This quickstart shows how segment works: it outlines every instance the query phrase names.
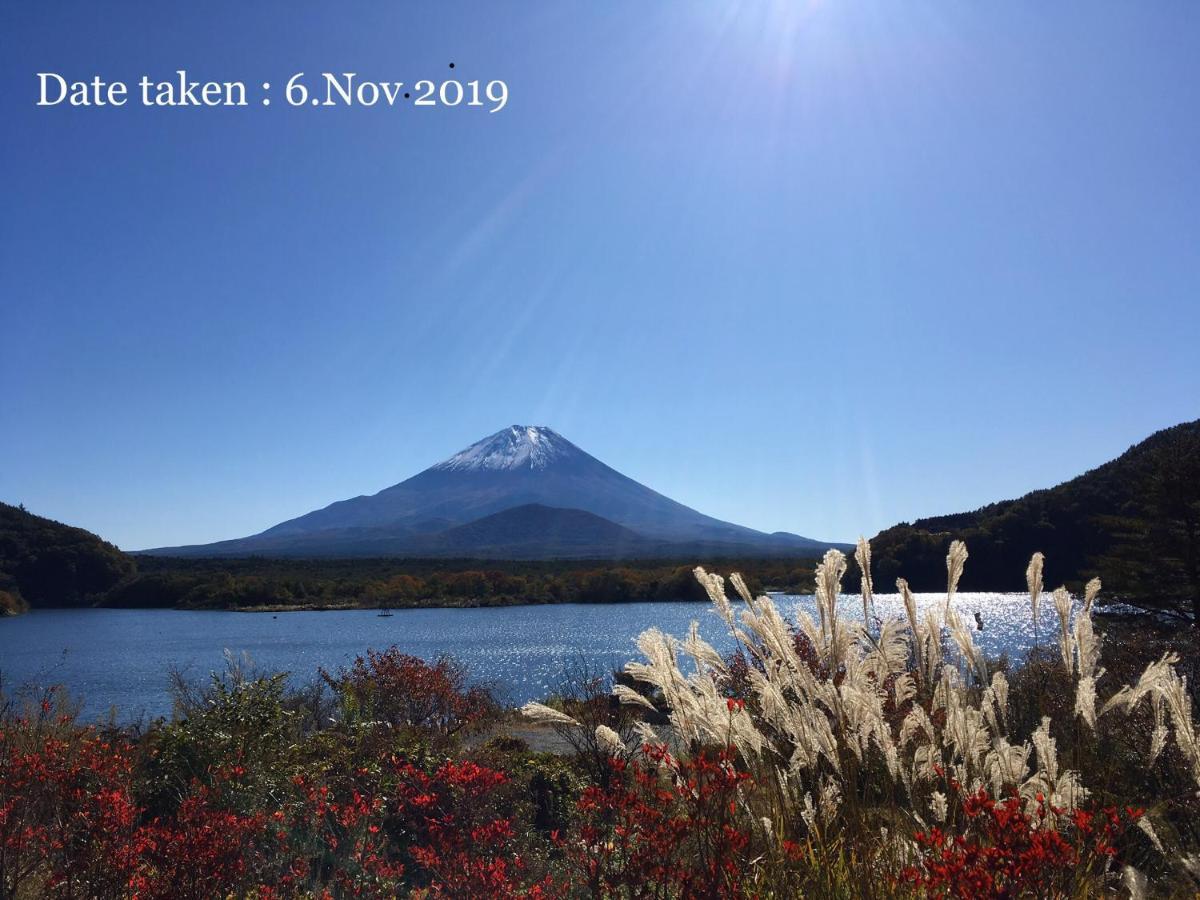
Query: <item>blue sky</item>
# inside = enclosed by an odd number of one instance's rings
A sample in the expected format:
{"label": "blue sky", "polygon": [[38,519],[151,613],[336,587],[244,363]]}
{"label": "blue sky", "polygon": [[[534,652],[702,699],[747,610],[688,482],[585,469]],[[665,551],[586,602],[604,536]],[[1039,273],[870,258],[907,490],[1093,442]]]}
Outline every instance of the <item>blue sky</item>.
{"label": "blue sky", "polygon": [[[209,541],[252,533],[331,501],[387,487],[509,423],[547,424],[617,469],[701,511],[755,527],[844,540],[923,515],[956,511],[1054,484],[1112,457],[1156,429],[1200,416],[1200,115],[1200,4],[1103,2],[973,4],[757,0],[740,3],[555,2],[88,4],[12,0],[0,12],[0,498],[96,531],[126,548]],[[457,109],[300,109],[258,105],[260,83],[324,70],[406,82],[452,74],[507,80],[510,104],[497,115]],[[200,79],[247,81],[254,104],[241,109],[37,109],[35,72],[131,81],[181,69]]]}

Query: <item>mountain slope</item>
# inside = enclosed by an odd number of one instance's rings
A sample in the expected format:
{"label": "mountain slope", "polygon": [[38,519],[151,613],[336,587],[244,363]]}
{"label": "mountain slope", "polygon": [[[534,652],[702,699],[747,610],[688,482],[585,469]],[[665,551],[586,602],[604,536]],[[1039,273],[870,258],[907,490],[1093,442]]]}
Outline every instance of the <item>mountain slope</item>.
{"label": "mountain slope", "polygon": [[499,512],[438,533],[414,539],[410,544],[412,550],[433,556],[481,553],[490,557],[518,558],[624,557],[648,551],[647,540],[632,530],[583,510],[554,508],[536,504],[529,504]]}
{"label": "mountain slope", "polygon": [[136,571],[135,562],[115,547],[90,532],[29,513],[23,508],[0,503],[0,612],[18,612],[27,606],[84,606]]}
{"label": "mountain slope", "polygon": [[759,538],[762,533],[708,517],[646,487],[607,466],[550,429],[530,426],[513,426],[480,441],[443,462],[377,494],[342,501],[268,529],[262,537],[304,533],[334,528],[387,526],[419,533],[430,531],[427,522],[460,524],[515,506],[534,504],[586,510],[652,537],[671,540]]}
{"label": "mountain slope", "polygon": [[[429,537],[516,507],[533,505],[586,512],[632,531],[645,541],[662,544],[713,543],[760,552],[767,548],[785,553],[818,552],[829,545],[794,535],[764,533],[709,517],[650,489],[607,466],[547,427],[514,425],[476,443],[439,464],[376,494],[345,500],[282,523],[250,537],[209,545],[148,551],[186,555],[302,554],[327,555],[357,545],[356,555],[366,554],[368,544],[380,553],[419,555],[422,548],[438,544]],[[465,532],[444,539],[468,553],[474,553]],[[561,542],[565,538],[561,531],[552,537]]]}
{"label": "mountain slope", "polygon": [[951,539],[964,539],[970,555],[962,582],[963,589],[1021,590],[1027,561],[1036,550],[1046,554],[1044,582],[1048,588],[1065,582],[1077,584],[1099,574],[1108,594],[1183,611],[1192,616],[1200,611],[1200,420],[1159,431],[1111,461],[1054,488],[1035,491],[1017,499],[995,503],[971,512],[922,519],[889,528],[872,539],[874,580],[879,589],[890,589],[897,576],[903,576],[918,590],[945,589],[945,555]]}

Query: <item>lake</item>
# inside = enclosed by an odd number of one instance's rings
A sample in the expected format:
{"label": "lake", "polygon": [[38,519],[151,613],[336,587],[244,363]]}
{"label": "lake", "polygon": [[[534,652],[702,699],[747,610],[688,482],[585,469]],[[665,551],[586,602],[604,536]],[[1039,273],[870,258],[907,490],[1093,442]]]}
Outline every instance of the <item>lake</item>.
{"label": "lake", "polygon": [[[248,653],[261,670],[288,671],[298,683],[310,680],[321,666],[330,670],[352,663],[356,655],[395,644],[405,652],[430,660],[447,652],[465,664],[473,679],[490,683],[503,701],[514,704],[545,697],[560,682],[566,665],[582,658],[595,668],[609,671],[638,656],[633,640],[653,625],[682,638],[692,620],[700,622],[702,634],[723,652],[734,646],[707,602],[650,603],[522,606],[501,608],[397,610],[392,617],[380,617],[375,610],[258,613],[158,610],[43,610],[0,621],[0,673],[6,693],[22,686],[63,684],[84,704],[85,718],[103,717],[114,706],[123,721],[169,714],[168,672],[172,665],[199,679],[224,666],[223,652]],[[956,605],[969,622],[977,610],[986,626],[976,637],[989,655],[1022,656],[1032,645],[1033,632],[1026,594],[967,593],[957,595]],[[1043,599],[1038,635],[1043,643],[1052,639],[1057,626],[1050,596]],[[776,604],[790,617],[798,607],[816,616],[811,596],[775,595]],[[880,616],[904,616],[898,595],[880,595],[875,599]],[[845,616],[861,620],[861,599],[849,595],[840,600]],[[944,594],[918,594],[919,606],[944,603]]]}

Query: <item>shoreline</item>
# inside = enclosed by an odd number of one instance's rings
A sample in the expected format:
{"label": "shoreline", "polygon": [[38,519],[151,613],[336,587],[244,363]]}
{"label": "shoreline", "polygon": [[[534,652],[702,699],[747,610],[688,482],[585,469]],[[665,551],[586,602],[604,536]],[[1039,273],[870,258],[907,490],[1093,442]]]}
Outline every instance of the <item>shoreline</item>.
{"label": "shoreline", "polygon": [[[259,604],[233,607],[125,606],[108,605],[86,606],[62,605],[32,607],[18,612],[0,608],[0,619],[17,618],[32,612],[68,610],[137,610],[141,611],[158,610],[185,612],[224,612],[253,614],[299,612],[389,611],[392,615],[409,611],[451,609],[497,609],[542,606],[618,606],[652,604],[707,605],[710,600],[697,598],[681,598],[675,599],[646,598],[585,602],[575,600],[556,602],[438,602],[401,606],[367,605],[350,601],[342,603],[316,602],[293,604]],[[1150,619],[1164,625],[1180,624],[1178,619],[1159,610],[1141,607],[1119,598],[1096,607],[1096,615],[1109,619],[1130,618]],[[796,593],[771,589],[762,591],[766,596],[813,597],[812,593]],[[980,593],[1017,594],[1021,591],[989,591],[971,590],[960,594]],[[728,598],[733,605],[742,605],[741,597]],[[921,594],[940,592],[917,592]]]}

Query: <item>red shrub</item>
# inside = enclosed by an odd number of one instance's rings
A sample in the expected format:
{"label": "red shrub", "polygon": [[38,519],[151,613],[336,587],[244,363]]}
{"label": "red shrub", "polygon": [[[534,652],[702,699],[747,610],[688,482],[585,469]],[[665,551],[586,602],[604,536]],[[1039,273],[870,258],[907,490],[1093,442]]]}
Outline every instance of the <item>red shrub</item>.
{"label": "red shrub", "polygon": [[44,891],[70,896],[120,897],[137,860],[131,841],[138,813],[131,794],[132,750],[125,741],[110,741],[93,729],[75,729],[67,718],[54,724],[44,718],[34,722],[21,718],[0,725],[0,896],[13,896],[36,875]]}
{"label": "red shrub", "polygon": [[742,785],[750,776],[734,768],[732,751],[705,751],[686,761],[673,758],[664,747],[644,746],[649,765],[611,761],[620,776],[608,790],[591,786],[577,804],[581,822],[577,835],[565,843],[574,886],[596,896],[623,894],[642,896],[653,889],[679,898],[724,898],[741,896],[749,836],[737,826],[737,798]]}
{"label": "red shrub", "polygon": [[393,897],[405,869],[390,847],[385,829],[387,806],[377,787],[363,770],[350,776],[337,792],[327,784],[318,784],[302,776],[293,779],[300,797],[287,814],[278,811],[272,818],[272,826],[289,862],[278,878],[279,886],[287,892],[311,893],[332,883],[347,897]]}
{"label": "red shrub", "polygon": [[243,893],[264,863],[267,816],[261,812],[246,816],[220,808],[209,788],[197,786],[194,793],[183,800],[174,816],[167,819],[157,819],[137,831],[133,847],[140,864],[129,886],[138,898],[194,900]]}
{"label": "red shrub", "polygon": [[914,836],[923,853],[921,863],[903,872],[903,880],[934,895],[961,898],[1071,895],[1072,885],[1082,873],[1116,855],[1115,842],[1124,831],[1142,815],[1141,810],[1108,808],[1100,811],[1077,810],[1069,816],[1050,807],[1039,794],[1036,813],[1030,816],[1023,808],[1023,801],[1015,795],[997,802],[984,790],[965,796],[953,781],[950,786],[959,794],[967,825],[963,834],[950,834],[937,827]]}
{"label": "red shrub", "polygon": [[508,775],[470,762],[446,762],[431,773],[395,757],[379,769],[339,773],[326,784],[297,776],[298,802],[275,819],[276,837],[291,855],[291,866],[276,879],[280,891],[319,893],[333,888],[339,896],[392,897],[409,884],[424,887],[430,897],[524,897],[525,864],[516,848],[512,822],[495,811],[504,800],[496,797],[497,789],[508,784]]}
{"label": "red shrub", "polygon": [[430,775],[407,763],[399,765],[397,816],[412,840],[411,855],[428,884],[431,897],[521,897],[529,894],[524,887],[526,865],[515,845],[515,836],[511,819],[497,815],[494,793],[509,782],[507,774],[468,762],[459,763],[447,762]]}
{"label": "red shrub", "polygon": [[398,727],[409,727],[440,736],[449,736],[483,716],[493,705],[485,689],[467,687],[465,670],[445,656],[431,665],[418,658],[404,654],[394,647],[383,652],[369,651],[366,658],[358,657],[353,666],[336,677],[325,675],[326,682],[346,700],[353,703],[359,715],[384,721]]}

